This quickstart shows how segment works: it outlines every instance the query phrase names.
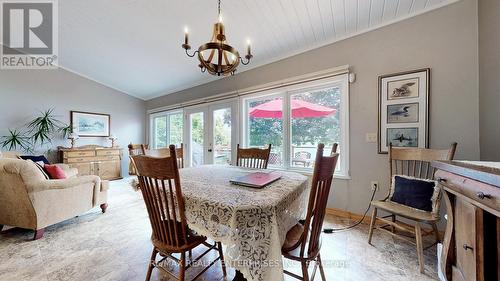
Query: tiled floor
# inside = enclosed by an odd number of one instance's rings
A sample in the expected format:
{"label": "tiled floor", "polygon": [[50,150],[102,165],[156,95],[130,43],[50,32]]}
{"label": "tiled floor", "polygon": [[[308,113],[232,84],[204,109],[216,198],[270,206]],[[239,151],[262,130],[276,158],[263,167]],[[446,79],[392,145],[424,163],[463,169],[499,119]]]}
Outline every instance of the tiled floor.
{"label": "tiled floor", "polygon": [[[58,280],[75,280],[79,281],[92,280],[144,280],[151,249],[149,221],[140,194],[132,191],[125,180],[113,182],[110,191],[108,212],[103,215],[98,208],[78,217],[47,228],[43,238],[36,241],[30,241],[34,232],[15,228],[5,228],[0,235],[0,281],[39,280],[49,281]],[[393,238],[389,235],[375,232],[372,246],[367,244],[367,227],[362,225],[352,230],[331,234],[323,234],[322,257],[326,267],[327,280],[437,280],[435,246],[425,252],[425,274],[419,274],[416,253],[412,245]],[[220,264],[217,264],[202,276],[201,280],[223,280]],[[339,227],[352,222],[328,216],[325,227]],[[152,280],[169,280],[165,274],[155,270]],[[235,271],[229,270],[228,280],[232,279]],[[292,265],[293,272],[299,269]],[[315,280],[321,280],[318,275]],[[290,277],[285,280],[295,280]]]}

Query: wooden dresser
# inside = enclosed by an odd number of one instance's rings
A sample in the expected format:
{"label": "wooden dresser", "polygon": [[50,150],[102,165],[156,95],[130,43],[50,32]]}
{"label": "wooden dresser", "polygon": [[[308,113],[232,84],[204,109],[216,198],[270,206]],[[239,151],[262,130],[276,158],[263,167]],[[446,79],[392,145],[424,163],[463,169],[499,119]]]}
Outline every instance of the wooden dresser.
{"label": "wooden dresser", "polygon": [[449,281],[499,280],[500,274],[500,163],[492,162],[450,161],[439,161],[432,164],[437,170],[435,177],[440,183],[442,189],[447,211],[447,225],[443,245],[443,252],[441,258],[441,266],[443,273]]}
{"label": "wooden dresser", "polygon": [[96,175],[105,180],[110,180],[121,179],[121,167],[122,149],[118,147],[105,147],[94,145],[85,146],[70,148],[58,147],[60,161],[63,163],[68,164],[72,167],[78,169],[79,175]]}

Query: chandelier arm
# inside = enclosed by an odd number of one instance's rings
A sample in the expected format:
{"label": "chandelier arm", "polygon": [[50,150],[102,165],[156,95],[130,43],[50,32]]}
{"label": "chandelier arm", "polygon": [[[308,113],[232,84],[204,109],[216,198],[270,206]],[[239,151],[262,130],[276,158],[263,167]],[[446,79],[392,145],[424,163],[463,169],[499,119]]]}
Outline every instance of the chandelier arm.
{"label": "chandelier arm", "polygon": [[194,51],[193,54],[189,54],[188,49],[185,49],[186,54],[188,57],[192,57],[197,56],[195,55],[199,52],[198,51]]}
{"label": "chandelier arm", "polygon": [[243,60],[244,59],[240,57],[239,59],[240,59],[241,64],[246,65],[248,65],[250,63],[250,59],[247,59],[246,62]]}

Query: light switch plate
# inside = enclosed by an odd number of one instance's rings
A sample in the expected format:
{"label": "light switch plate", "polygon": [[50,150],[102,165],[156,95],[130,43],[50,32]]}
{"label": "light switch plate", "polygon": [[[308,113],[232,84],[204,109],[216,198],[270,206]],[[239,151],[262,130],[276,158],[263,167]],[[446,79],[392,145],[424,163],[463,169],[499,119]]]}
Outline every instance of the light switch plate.
{"label": "light switch plate", "polygon": [[377,141],[377,133],[366,133],[366,142],[369,143],[376,143]]}

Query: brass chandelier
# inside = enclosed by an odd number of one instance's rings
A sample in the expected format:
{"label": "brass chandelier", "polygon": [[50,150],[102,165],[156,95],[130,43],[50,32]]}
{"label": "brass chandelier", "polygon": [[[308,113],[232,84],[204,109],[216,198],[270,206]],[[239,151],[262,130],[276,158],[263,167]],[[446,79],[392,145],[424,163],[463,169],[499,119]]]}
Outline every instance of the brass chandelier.
{"label": "brass chandelier", "polygon": [[214,24],[213,33],[210,42],[204,44],[199,47],[198,50],[191,54],[187,51],[192,48],[189,44],[187,27],[185,31],[184,43],[181,48],[185,49],[187,56],[192,57],[197,55],[200,63],[199,66],[202,72],[208,71],[207,72],[213,75],[221,76],[234,75],[236,69],[239,64],[247,65],[253,56],[251,52],[250,42],[248,42],[247,49],[247,53],[244,58],[245,60],[240,56],[238,51],[226,42],[225,29],[222,21],[220,4],[221,0],[218,0],[218,22]]}

